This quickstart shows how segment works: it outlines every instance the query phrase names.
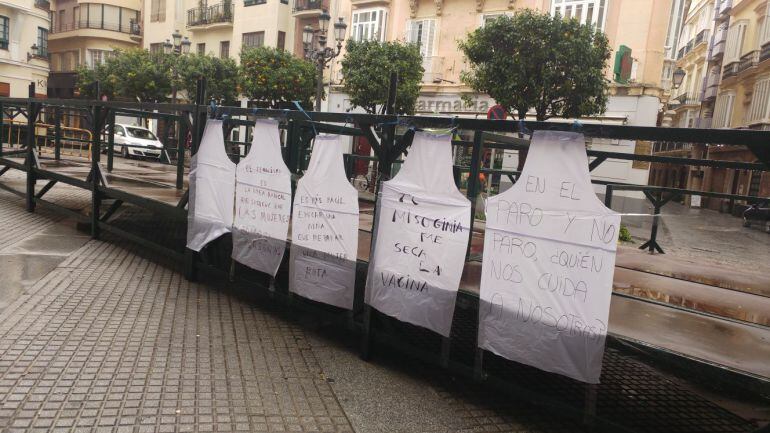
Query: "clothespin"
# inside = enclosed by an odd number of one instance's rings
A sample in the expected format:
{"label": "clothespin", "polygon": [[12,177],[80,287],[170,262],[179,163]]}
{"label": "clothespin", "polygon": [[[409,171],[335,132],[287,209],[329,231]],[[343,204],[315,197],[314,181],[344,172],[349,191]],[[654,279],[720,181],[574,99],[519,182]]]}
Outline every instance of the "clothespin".
{"label": "clothespin", "polygon": [[518,123],[519,131],[522,135],[523,134],[527,135],[531,133],[526,127],[525,123],[523,119],[520,119]]}
{"label": "clothespin", "polygon": [[216,100],[211,99],[210,102],[209,107],[210,111],[209,115],[211,119],[216,119],[217,111],[217,105],[215,101]]}
{"label": "clothespin", "polygon": [[574,132],[581,132],[583,128],[583,124],[578,120],[576,119],[573,123],[571,127],[571,130]]}

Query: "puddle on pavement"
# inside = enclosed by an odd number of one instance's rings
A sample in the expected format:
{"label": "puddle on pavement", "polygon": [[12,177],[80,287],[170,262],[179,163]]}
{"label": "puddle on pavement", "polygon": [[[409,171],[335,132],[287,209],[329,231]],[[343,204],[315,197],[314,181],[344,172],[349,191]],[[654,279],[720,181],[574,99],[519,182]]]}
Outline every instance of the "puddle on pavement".
{"label": "puddle on pavement", "polygon": [[28,290],[40,279],[53,270],[72,253],[84,245],[90,238],[82,233],[77,231],[73,222],[66,222],[56,224],[42,231],[18,242],[0,251],[0,313]]}

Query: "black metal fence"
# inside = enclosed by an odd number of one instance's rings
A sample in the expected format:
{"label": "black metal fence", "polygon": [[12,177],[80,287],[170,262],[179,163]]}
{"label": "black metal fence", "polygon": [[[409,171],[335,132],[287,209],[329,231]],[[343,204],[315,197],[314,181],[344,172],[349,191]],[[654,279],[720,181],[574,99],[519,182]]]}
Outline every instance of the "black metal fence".
{"label": "black metal fence", "polygon": [[[12,112],[27,119],[24,147],[11,149],[0,147],[0,175],[12,168],[26,172],[26,191],[16,191],[0,182],[0,186],[25,198],[27,209],[34,212],[36,205],[46,206],[90,225],[91,237],[98,238],[105,231],[156,250],[183,263],[186,277],[194,280],[204,271],[263,288],[296,308],[312,310],[340,320],[342,325],[362,335],[362,356],[368,356],[373,341],[409,347],[412,354],[478,380],[493,377],[511,377],[511,371],[508,362],[490,355],[485,361],[476,347],[478,299],[475,293],[460,291],[451,338],[442,338],[430,332],[376,314],[362,303],[367,262],[358,262],[355,309],[347,315],[335,308],[297,299],[288,294],[287,257],[275,280],[231,261],[229,257],[230,239],[226,237],[214,242],[199,255],[184,248],[187,194],[183,194],[189,155],[195,153],[207,119],[213,117],[223,118],[227,137],[235,127],[246,127],[244,140],[229,140],[231,158],[235,160],[249,151],[249,130],[254,117],[273,116],[281,120],[284,157],[296,180],[307,167],[313,137],[320,132],[366,138],[375,156],[346,154],[346,167],[350,178],[357,161],[372,165],[377,170],[363,194],[374,198],[380,181],[390,178],[410,146],[414,128],[457,128],[453,146],[469,156],[468,164],[456,164],[454,168],[458,185],[462,180],[474,214],[480,189],[479,174],[504,176],[515,182],[519,171],[482,167],[481,159],[485,149],[526,150],[529,142],[521,133],[536,130],[575,130],[575,124],[551,122],[521,122],[428,116],[408,116],[313,112],[209,106],[203,104],[205,85],[200,85],[195,104],[152,104],[75,100],[0,98],[0,132],[8,126],[1,123]],[[112,128],[104,129],[120,114],[164,120],[175,127],[175,148],[168,148],[163,163],[175,166],[174,188],[180,192],[181,199],[175,203],[164,202],[109,185],[104,177],[114,170],[115,137]],[[754,163],[588,150],[591,171],[609,159],[770,171],[770,132],[747,130],[708,130],[583,124],[577,128],[588,137],[659,142],[710,143],[745,146],[755,154],[759,162]],[[82,112],[93,134],[90,159],[90,174],[85,181],[42,166],[35,141],[35,123],[44,111],[56,125],[63,109]],[[588,393],[576,382],[518,365],[515,381],[538,381],[546,391],[540,394],[530,388],[506,381],[486,381],[534,401],[541,398],[579,417],[585,408],[589,419],[598,424],[622,429],[623,419],[610,419],[602,414],[602,394],[590,387]],[[651,252],[663,250],[657,241],[657,216],[667,202],[681,195],[716,197],[767,202],[769,198],[644,185],[634,185],[595,181],[606,186],[605,201],[610,206],[617,191],[642,191],[653,205],[655,217],[649,241],[642,246]],[[110,219],[125,203],[149,211],[173,223],[163,236],[148,237]],[[59,182],[88,190],[91,195],[90,213],[82,214],[45,199],[45,194]],[[62,157],[57,150],[51,158],[56,161]],[[102,164],[101,150],[105,151],[106,166]],[[42,189],[36,190],[38,182],[47,182]],[[59,133],[54,131],[57,147],[60,140]],[[468,260],[480,260],[471,254]]]}

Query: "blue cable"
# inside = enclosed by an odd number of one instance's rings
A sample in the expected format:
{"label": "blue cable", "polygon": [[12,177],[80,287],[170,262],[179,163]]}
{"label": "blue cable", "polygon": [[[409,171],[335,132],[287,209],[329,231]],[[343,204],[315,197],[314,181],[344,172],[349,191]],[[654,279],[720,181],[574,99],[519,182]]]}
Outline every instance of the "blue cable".
{"label": "blue cable", "polygon": [[312,119],[307,112],[303,109],[299,103],[299,101],[292,101],[299,111],[300,111],[309,119],[314,132],[315,136],[318,136],[318,133],[316,129]]}

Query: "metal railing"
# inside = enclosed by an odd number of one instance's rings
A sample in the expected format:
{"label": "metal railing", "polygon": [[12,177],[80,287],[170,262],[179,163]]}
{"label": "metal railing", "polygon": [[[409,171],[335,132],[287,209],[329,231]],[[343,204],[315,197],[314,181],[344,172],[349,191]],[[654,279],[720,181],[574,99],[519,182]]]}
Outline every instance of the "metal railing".
{"label": "metal railing", "polygon": [[233,23],[234,7],[232,2],[227,3],[221,3],[201,8],[192,8],[187,11],[187,27],[201,26],[219,23]]}
{"label": "metal railing", "polygon": [[[44,107],[54,110],[80,110],[91,118],[91,176],[86,180],[63,174],[36,162],[34,140],[28,138],[22,148],[5,153],[0,139],[0,164],[26,173],[26,192],[15,191],[25,198],[28,209],[33,212],[36,205],[47,206],[90,224],[91,235],[98,239],[103,231],[112,233],[184,263],[186,277],[193,279],[197,270],[215,270],[227,276],[231,264],[229,254],[218,254],[213,247],[207,251],[206,260],[182,246],[167,245],[122,228],[108,218],[124,203],[154,212],[159,217],[167,218],[182,227],[187,216],[185,186],[185,140],[177,140],[176,177],[179,201],[175,203],[163,202],[146,195],[147,187],[132,191],[111,186],[102,180],[113,168],[114,135],[111,127],[106,137],[101,135],[104,125],[113,123],[116,114],[157,119],[178,123],[181,138],[190,135],[190,153],[195,155],[208,117],[221,117],[226,133],[235,127],[254,127],[253,116],[278,118],[281,122],[284,158],[287,166],[296,178],[302,175],[308,166],[312,138],[319,132],[366,138],[374,150],[374,157],[348,154],[348,159],[366,160],[376,164],[376,182],[390,178],[396,165],[402,163],[405,150],[412,145],[406,125],[423,128],[458,128],[451,144],[456,153],[470,151],[468,161],[454,164],[455,180],[470,201],[474,216],[482,186],[478,178],[481,173],[506,177],[515,182],[520,174],[517,170],[485,168],[481,165],[485,149],[520,151],[529,149],[529,139],[516,137],[523,131],[573,131],[576,125],[565,122],[506,121],[432,116],[406,116],[294,111],[229,107],[209,107],[203,103],[204,87],[200,84],[195,104],[161,104],[87,100],[0,98],[0,112],[11,110],[22,112],[28,119],[23,128],[32,135],[37,118]],[[588,138],[653,142],[654,154],[639,154],[587,149],[591,171],[609,160],[673,164],[690,167],[714,167],[738,170],[770,171],[770,132],[746,130],[665,128],[584,123],[579,129]],[[474,330],[466,341],[454,336],[440,339],[436,349],[410,348],[467,375],[483,379],[485,360],[475,352]],[[624,189],[643,192],[654,203],[654,219],[660,214],[662,197],[688,195],[740,200],[767,198],[645,185],[622,184],[615,181],[594,180],[595,185],[606,187],[605,202],[612,205],[613,194]],[[693,144],[707,143],[746,146],[761,162],[726,161],[677,156],[654,155],[657,151],[686,150]],[[63,182],[91,192],[91,206],[88,214],[76,212],[47,201],[36,189],[35,184],[42,181]],[[351,325],[365,336],[367,352],[371,328],[360,302],[349,317]],[[469,317],[478,318],[478,294],[461,290],[457,303]],[[268,286],[267,279],[238,266],[238,278],[248,279],[251,288]],[[289,296],[282,278],[276,278],[271,290],[276,297]],[[367,263],[362,259],[358,263],[361,281],[365,280]],[[660,248],[652,231],[647,246],[654,251]],[[107,165],[102,166],[100,149],[106,151]],[[356,289],[357,300],[361,300],[363,287],[359,284]],[[458,353],[469,353],[470,357],[452,358]],[[479,261],[479,256],[469,255],[469,261]],[[472,217],[470,231],[476,222]],[[393,113],[392,105],[386,112]]]}
{"label": "metal railing", "polygon": [[293,12],[298,12],[316,10],[328,9],[329,5],[329,0],[294,0],[293,8]]}
{"label": "metal railing", "polygon": [[698,46],[703,43],[707,43],[708,42],[709,34],[710,33],[709,29],[704,29],[699,32],[696,36],[693,43],[693,48],[697,47]]}
{"label": "metal railing", "polygon": [[62,23],[60,22],[56,24],[52,33],[55,34],[67,32],[82,29],[91,29],[112,31],[134,35],[141,35],[141,26],[133,19],[128,22],[93,21],[89,20],[81,20],[74,22]]}
{"label": "metal railing", "polygon": [[743,55],[739,60],[736,73],[740,73],[750,68],[755,66],[759,63],[760,51],[758,50],[753,50]]}
{"label": "metal railing", "polygon": [[723,67],[722,78],[722,80],[737,75],[738,72],[739,62],[735,61],[737,62],[732,62],[727,64]]}

